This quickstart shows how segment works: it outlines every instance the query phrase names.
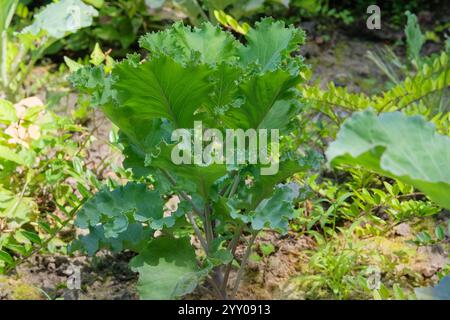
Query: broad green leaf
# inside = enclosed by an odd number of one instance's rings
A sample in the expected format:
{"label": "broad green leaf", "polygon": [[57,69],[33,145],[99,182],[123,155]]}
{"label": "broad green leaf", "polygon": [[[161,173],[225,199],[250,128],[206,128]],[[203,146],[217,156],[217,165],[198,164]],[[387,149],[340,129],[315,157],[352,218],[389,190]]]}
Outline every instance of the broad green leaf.
{"label": "broad green leaf", "polygon": [[163,216],[163,208],[164,204],[157,191],[151,191],[143,184],[136,184],[130,183],[124,187],[121,187],[111,192],[105,190],[101,191],[86,203],[80,211],[75,222],[78,227],[89,230],[89,234],[81,236],[71,244],[70,251],[73,252],[79,250],[86,251],[89,255],[93,255],[99,250],[105,248],[117,252],[127,249],[136,252],[141,252],[152,238],[156,230],[173,227],[177,221],[183,220],[186,210],[192,210],[191,206],[184,202],[179,203],[177,211],[168,216]]}
{"label": "broad green leaf", "polygon": [[16,195],[10,191],[0,187],[0,217],[5,218],[8,224],[9,228],[13,230],[30,221],[37,210],[37,206],[33,198],[27,197],[21,197],[20,195]]}
{"label": "broad green leaf", "polygon": [[450,300],[450,276],[445,276],[436,286],[432,287],[418,288],[415,289],[415,293],[418,299],[421,300]]}
{"label": "broad green leaf", "polygon": [[[211,81],[214,87],[208,98],[206,105],[211,116],[222,115],[232,108],[238,108],[242,105],[243,101],[242,97],[240,95],[238,83],[242,76],[242,69],[238,66],[226,63],[221,63],[215,70],[214,75],[211,77]],[[212,126],[218,123],[211,123]]]}
{"label": "broad green leaf", "polygon": [[5,262],[9,264],[13,264],[14,262],[14,261],[10,254],[2,250],[0,250],[0,260]]}
{"label": "broad green leaf", "polygon": [[280,67],[280,63],[288,61],[293,51],[297,50],[299,45],[303,44],[306,36],[302,30],[291,26],[287,28],[282,20],[275,22],[272,18],[267,18],[256,24],[255,28],[250,29],[246,35],[247,45],[239,49],[240,63],[246,65],[256,63],[261,72],[273,71]]}
{"label": "broad green leaf", "polygon": [[268,256],[275,252],[275,246],[273,244],[269,243],[267,244],[262,244],[260,245],[260,249],[264,256]]}
{"label": "broad green leaf", "polygon": [[306,172],[316,170],[320,167],[320,163],[324,160],[315,151],[309,151],[305,156],[293,155],[280,159],[279,168],[278,172],[276,174],[272,175],[259,176],[253,185],[249,190],[246,196],[248,202],[252,204],[249,209],[254,209],[262,200],[267,198],[272,194],[275,187],[284,182],[295,174],[301,172]]}
{"label": "broad green leaf", "polygon": [[36,35],[43,31],[53,38],[59,39],[82,28],[90,26],[93,22],[93,18],[98,16],[98,11],[91,6],[84,3],[80,0],[61,0],[61,1],[47,5],[44,9],[35,15],[33,23],[21,31],[25,34],[30,33]]}
{"label": "broad green leaf", "polygon": [[189,238],[182,238],[178,239],[170,237],[164,236],[151,241],[147,248],[137,256],[130,261],[130,266],[134,271],[139,272],[138,290],[141,299],[150,300],[155,300],[174,299],[191,292],[195,289],[200,279],[194,248],[190,245]]}
{"label": "broad green leaf", "polygon": [[292,76],[287,72],[279,69],[278,71],[265,73],[264,75],[256,75],[240,85],[240,92],[245,101],[240,107],[232,107],[224,114],[223,119],[224,123],[230,128],[252,129],[283,129],[298,109],[298,102],[291,100],[296,97],[296,91],[292,88],[299,83],[301,79],[297,76]]}
{"label": "broad green leaf", "polygon": [[115,252],[119,252],[125,250],[130,250],[134,252],[138,252],[142,250],[152,238],[155,231],[148,226],[145,226],[141,223],[129,223],[126,229],[114,238],[109,238],[105,232],[105,228],[101,225],[97,225],[93,227],[89,227],[89,234],[81,236],[70,244],[69,252],[74,252],[78,250],[85,252],[89,255],[92,256],[98,251],[102,249],[107,249]]}
{"label": "broad green leaf", "polygon": [[113,69],[113,74],[117,79],[112,87],[117,90],[121,108],[128,108],[129,113],[134,117],[144,120],[151,120],[161,118],[165,118],[173,122],[175,128],[193,128],[194,114],[205,102],[211,89],[208,79],[210,72],[205,66],[194,66],[184,67],[169,57],[162,56],[136,66],[126,61],[119,64]]}
{"label": "broad green leaf", "polygon": [[212,164],[208,166],[191,164],[187,164],[177,165],[173,163],[171,156],[174,145],[161,144],[160,149],[160,153],[155,156],[147,157],[147,163],[153,167],[161,169],[166,171],[174,177],[178,184],[185,188],[190,189],[185,185],[189,183],[196,185],[195,191],[206,199],[209,195],[214,184],[218,179],[226,175],[227,171],[225,164]]}
{"label": "broad green leaf", "polygon": [[150,191],[145,184],[140,184],[130,183],[113,191],[102,190],[86,203],[79,212],[76,221],[76,225],[81,228],[96,227],[100,222],[104,229],[106,238],[117,238],[119,235],[127,230],[130,223],[139,222],[151,222],[163,219],[163,202],[158,191]]}
{"label": "broad green leaf", "polygon": [[130,117],[124,117],[117,121],[126,131],[126,133],[120,132],[120,141],[125,147],[123,151],[125,158],[123,163],[125,168],[131,168],[136,178],[147,177],[152,172],[151,168],[146,167],[145,162],[147,156],[150,155],[159,153],[158,145],[162,142],[170,142],[171,132],[171,128],[170,124],[159,119],[155,119],[152,121],[139,121],[137,118],[134,122],[129,122]]}
{"label": "broad green leaf", "polygon": [[412,185],[427,194],[433,201],[446,208],[450,208],[450,147],[450,137],[440,135],[436,133],[434,125],[426,122],[421,116],[408,117],[399,112],[381,114],[379,117],[371,109],[355,114],[345,122],[337,136],[337,140],[331,144],[327,152],[327,158],[332,165],[344,164],[353,166],[360,165],[368,169]]}
{"label": "broad green leaf", "polygon": [[283,187],[276,188],[274,194],[269,198],[263,199],[253,211],[249,212],[239,212],[233,205],[233,200],[229,201],[228,204],[232,210],[231,211],[231,215],[234,219],[238,219],[246,223],[251,223],[252,230],[261,230],[266,227],[282,233],[287,233],[289,221],[294,218],[293,200],[299,195],[293,189],[287,186],[281,186]]}
{"label": "broad green leaf", "polygon": [[293,201],[297,196],[294,190],[293,190],[287,186],[284,186],[276,189],[274,195],[269,199],[264,199],[255,210],[255,213],[252,220],[252,228],[255,230],[260,230],[266,227],[286,233],[290,220],[294,218],[294,214]]}

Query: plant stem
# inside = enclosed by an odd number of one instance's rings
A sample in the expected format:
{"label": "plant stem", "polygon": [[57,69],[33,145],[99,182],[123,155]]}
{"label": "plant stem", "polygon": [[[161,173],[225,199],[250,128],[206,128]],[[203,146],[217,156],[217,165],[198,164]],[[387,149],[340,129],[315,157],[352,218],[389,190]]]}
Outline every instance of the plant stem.
{"label": "plant stem", "polygon": [[232,291],[231,299],[234,300],[236,295],[245,270],[245,267],[247,263],[252,250],[252,246],[258,234],[258,231],[253,231],[253,233],[243,258],[241,262],[240,266],[234,286],[233,293]]}
{"label": "plant stem", "polygon": [[209,253],[209,250],[208,245],[203,236],[195,221],[195,220],[191,212],[187,211],[187,216],[193,228],[195,233],[201,244],[203,249],[204,249],[206,255],[210,254]]}
{"label": "plant stem", "polygon": [[208,282],[211,286],[213,290],[216,294],[215,294],[217,298],[222,299],[224,299],[224,297],[217,284],[214,280],[208,277],[207,280]]}
{"label": "plant stem", "polygon": [[[195,219],[192,214],[192,213],[188,211],[187,216],[193,228],[195,233],[201,244],[203,249],[204,249],[206,255],[210,254],[209,253],[209,249],[208,244],[205,240],[202,234],[195,221]],[[193,202],[191,198],[184,192],[180,190],[180,195],[184,200],[189,202],[192,206],[193,207],[193,211],[197,213],[200,217],[201,216],[203,215]],[[166,170],[162,169],[161,170],[166,177],[173,186],[176,186],[176,181]]]}
{"label": "plant stem", "polygon": [[[231,250],[232,255],[234,260],[234,258],[237,247],[239,243],[239,240],[244,229],[243,225],[237,228],[231,241],[228,247],[228,250]],[[233,259],[226,267],[221,289],[222,291],[226,291],[227,286],[229,278],[232,269]]]}
{"label": "plant stem", "polygon": [[204,229],[205,227],[206,240],[208,244],[208,248],[209,248],[214,239],[214,235],[212,225],[211,216],[211,212],[210,208],[208,204],[205,205],[204,216],[204,222],[205,224]]}
{"label": "plant stem", "polygon": [[228,198],[231,198],[236,192],[239,185],[240,180],[240,176],[238,173],[234,178],[234,179],[230,192],[228,196]]}
{"label": "plant stem", "polygon": [[[189,196],[183,191],[178,192],[183,199],[191,204],[194,212],[198,215],[200,216],[204,216],[203,215],[202,211],[198,208]],[[173,186],[176,186],[176,182],[175,180],[166,170],[162,169],[161,170],[166,177]]]}

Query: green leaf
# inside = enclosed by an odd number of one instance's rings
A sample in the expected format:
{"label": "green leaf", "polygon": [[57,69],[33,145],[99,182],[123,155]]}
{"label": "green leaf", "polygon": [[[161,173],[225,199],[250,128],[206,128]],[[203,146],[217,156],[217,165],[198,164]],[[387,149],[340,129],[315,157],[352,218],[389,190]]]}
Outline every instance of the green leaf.
{"label": "green leaf", "polygon": [[252,212],[240,211],[239,202],[236,206],[232,199],[227,203],[231,210],[231,218],[238,219],[245,223],[251,223],[252,230],[261,230],[266,227],[277,231],[284,234],[287,233],[287,229],[289,224],[289,220],[294,219],[294,214],[293,201],[298,195],[295,191],[288,186],[281,186],[283,187],[276,188],[274,194],[269,198],[263,199]]}
{"label": "green leaf", "polygon": [[19,154],[15,152],[11,149],[7,147],[3,146],[0,145],[0,159],[3,159],[14,162],[21,165],[26,165],[27,163]]}
{"label": "green leaf", "polygon": [[0,99],[0,122],[4,122],[8,124],[12,122],[16,122],[18,119],[14,106],[11,102],[6,100]]}
{"label": "green leaf", "polygon": [[292,76],[287,72],[282,70],[278,70],[274,72],[269,72],[262,75],[256,75],[248,80],[241,84],[240,89],[241,94],[245,101],[243,105],[236,108],[230,108],[223,117],[224,123],[230,128],[236,128],[247,129],[251,128],[258,129],[283,129],[293,116],[299,109],[298,102],[292,99],[298,97],[294,87],[302,80],[297,76]]}
{"label": "green leaf", "polygon": [[416,237],[422,244],[427,244],[431,242],[433,240],[431,236],[427,231],[424,231],[417,234]]}
{"label": "green leaf", "polygon": [[158,147],[161,142],[170,142],[172,128],[168,122],[159,119],[155,119],[150,122],[137,119],[134,121],[129,121],[131,117],[121,117],[118,121],[121,128],[124,128],[125,132],[120,131],[120,141],[124,146],[123,154],[126,156],[123,163],[125,168],[131,168],[136,178],[146,177],[152,173],[151,168],[146,167],[145,162],[147,155],[157,154],[159,151]]}
{"label": "green leaf", "polygon": [[101,9],[99,8],[103,7],[105,1],[103,0],[82,0],[85,2],[95,7]]}
{"label": "green leaf", "polygon": [[208,260],[215,266],[219,266],[222,265],[227,264],[232,261],[234,257],[233,256],[230,250],[224,249],[219,249],[208,256]]}
{"label": "green leaf", "polygon": [[418,299],[421,300],[450,300],[450,276],[445,276],[441,281],[441,282],[434,287],[417,288],[415,289],[415,293]]}
{"label": "green leaf", "polygon": [[205,66],[194,66],[184,67],[169,57],[161,56],[136,66],[126,61],[119,64],[113,69],[113,76],[118,77],[112,87],[117,90],[121,107],[134,117],[144,120],[151,120],[161,118],[165,118],[173,122],[175,128],[193,128],[194,114],[207,99],[211,86],[207,78],[210,72]]}
{"label": "green leaf", "polygon": [[41,244],[41,240],[39,236],[39,235],[34,232],[27,231],[21,230],[21,234],[26,237],[26,238],[32,242],[37,244]]}
{"label": "green leaf", "polygon": [[0,11],[0,34],[9,27],[9,25],[14,15],[14,12],[19,1],[17,0],[3,0],[1,4],[0,5],[1,10]]}
{"label": "green leaf", "polygon": [[275,252],[275,248],[273,244],[269,243],[267,244],[260,244],[260,249],[264,256],[268,256]]}
{"label": "green leaf", "polygon": [[[5,40],[7,35],[6,32],[9,27],[16,10],[19,0],[3,0],[0,5],[0,34],[3,40],[3,35],[5,36]],[[3,67],[8,69],[8,64],[0,63],[0,75],[2,75],[2,80],[5,73],[6,75],[7,70],[2,70]],[[0,56],[7,52],[7,50],[4,50],[3,46],[8,44],[6,41],[0,41]],[[1,107],[2,101],[0,98],[0,109]],[[0,121],[1,119],[1,110],[0,112]],[[7,84],[3,84],[4,86]]]}
{"label": "green leaf", "polygon": [[138,252],[142,250],[152,238],[154,233],[154,230],[146,226],[145,227],[140,223],[129,223],[126,230],[122,232],[115,238],[107,238],[105,234],[105,228],[101,225],[97,225],[93,227],[89,227],[89,234],[81,236],[70,244],[69,248],[69,252],[74,252],[78,250],[87,252],[88,255],[92,256],[101,249],[107,249],[115,252],[119,252],[123,250],[130,250],[134,252]]}
{"label": "green leaf", "polygon": [[0,250],[0,260],[6,262],[8,264],[12,264],[14,263],[14,259],[12,258],[10,254],[2,250]]}
{"label": "green leaf", "polygon": [[106,57],[101,48],[99,44],[100,43],[96,43],[92,52],[90,56],[90,61],[94,66],[98,66],[104,62],[106,58]]}
{"label": "green leaf", "polygon": [[62,38],[69,33],[73,33],[82,28],[89,27],[93,21],[93,17],[98,17],[98,11],[91,6],[85,4],[80,0],[61,0],[61,1],[47,5],[45,8],[35,15],[33,23],[21,31],[25,34],[30,33],[36,35],[43,31],[52,37],[58,39]]}
{"label": "green leaf", "polygon": [[170,55],[180,62],[185,63],[198,58],[204,63],[213,65],[225,62],[229,63],[237,60],[237,47],[242,45],[236,41],[230,33],[222,31],[218,26],[214,26],[209,23],[205,23],[199,28],[192,28],[181,23],[177,23],[173,27],[162,32],[147,34],[140,39],[140,45],[148,50],[152,53]]}
{"label": "green leaf", "polygon": [[83,67],[84,66],[66,56],[64,56],[64,61],[68,67],[70,72],[75,72]]}
{"label": "green leaf", "polygon": [[79,212],[76,221],[76,225],[81,228],[95,227],[100,223],[104,226],[105,238],[116,238],[128,229],[128,224],[135,222],[145,222],[159,220],[163,218],[163,208],[164,204],[158,191],[150,191],[145,184],[140,184],[130,183],[125,186],[117,189],[113,191],[103,190],[98,193],[88,201],[87,201]]}
{"label": "green leaf", "polygon": [[189,238],[183,238],[177,239],[165,236],[157,238],[150,243],[146,249],[130,261],[130,266],[134,271],[139,272],[139,276],[138,289],[141,299],[154,300],[175,299],[193,291],[200,280],[199,272],[194,249],[190,244]]}
{"label": "green leaf", "polygon": [[248,213],[252,211],[265,199],[269,198],[273,193],[276,186],[283,183],[295,174],[301,172],[305,172],[318,169],[322,160],[316,152],[310,151],[304,156],[302,156],[295,154],[291,154],[286,156],[280,160],[278,173],[271,175],[257,176],[252,187],[247,189],[242,189],[240,196],[241,201],[238,206],[245,209]]}
{"label": "green leaf", "polygon": [[422,33],[416,15],[411,13],[408,11],[406,12],[407,18],[407,24],[405,28],[405,32],[407,45],[407,49],[409,58],[418,62],[420,61],[420,52],[422,47],[426,40],[425,36]]}
{"label": "green leaf", "polygon": [[296,193],[290,188],[285,186],[275,190],[274,194],[271,198],[263,200],[256,209],[252,221],[252,228],[255,230],[260,230],[266,227],[277,230],[283,233],[287,233],[288,224],[289,220],[294,218],[293,200],[295,199]]}
{"label": "green leaf", "polygon": [[439,241],[443,241],[445,238],[445,228],[442,226],[440,225],[435,228],[435,234],[437,238]]}
{"label": "green leaf", "polygon": [[10,191],[0,187],[0,217],[6,218],[9,224],[10,228],[14,229],[18,228],[25,223],[29,222],[31,218],[35,212],[37,207],[35,202],[33,198],[29,197],[23,197],[16,195]]}
{"label": "green leaf", "polygon": [[206,199],[210,193],[212,187],[218,179],[226,175],[227,169],[225,164],[212,164],[208,166],[189,164],[175,165],[172,160],[172,151],[175,145],[168,145],[164,143],[160,146],[160,151],[157,155],[147,158],[147,164],[155,168],[158,168],[166,171],[175,178],[178,186],[182,188],[189,189],[188,184],[195,184],[195,191]]}
{"label": "green leaf", "polygon": [[353,166],[360,165],[368,169],[399,180],[405,183],[413,185],[425,193],[434,201],[445,208],[450,209],[450,165],[450,138],[437,134],[433,125],[426,122],[421,116],[408,117],[399,112],[387,113],[377,116],[370,110],[355,114],[345,122],[337,136],[337,140],[331,144],[327,152],[327,158],[332,165],[344,164]]}
{"label": "green leaf", "polygon": [[286,28],[284,21],[275,21],[270,18],[266,18],[257,23],[255,28],[250,29],[246,35],[246,39],[248,43],[246,47],[241,47],[239,50],[240,63],[246,65],[254,63],[258,65],[258,69],[262,72],[273,71],[280,67],[281,62],[291,61],[290,56],[293,51],[297,50],[299,45],[303,44],[305,40],[305,35],[303,31],[293,26]]}

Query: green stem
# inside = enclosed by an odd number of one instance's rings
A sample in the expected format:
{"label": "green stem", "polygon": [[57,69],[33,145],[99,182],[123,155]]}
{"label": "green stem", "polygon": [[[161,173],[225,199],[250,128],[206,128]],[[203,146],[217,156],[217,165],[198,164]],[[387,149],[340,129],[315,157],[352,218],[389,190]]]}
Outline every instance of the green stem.
{"label": "green stem", "polygon": [[[206,255],[210,254],[209,253],[208,243],[207,242],[204,238],[202,234],[195,221],[195,219],[190,211],[187,211],[187,216],[194,230],[194,231],[204,250]],[[184,192],[180,190],[180,195],[184,200],[189,202],[192,206],[193,207],[193,211],[197,213],[200,217],[201,216],[203,215],[193,202],[191,198]],[[162,169],[161,170],[166,177],[173,186],[176,186],[176,181],[166,170]]]}
{"label": "green stem", "polygon": [[253,231],[252,237],[251,238],[248,244],[246,251],[242,260],[240,266],[234,286],[233,293],[232,291],[231,299],[234,300],[238,290],[241,281],[245,270],[245,266],[246,266],[250,255],[252,250],[252,247],[255,241],[258,234],[258,231]]}
{"label": "green stem", "polygon": [[233,197],[236,192],[239,185],[240,180],[240,176],[238,173],[234,178],[233,184],[232,184],[230,192],[228,196],[228,198],[229,198]]}
{"label": "green stem", "polygon": [[[243,225],[237,228],[230,243],[228,247],[228,250],[230,250],[233,257],[234,260],[234,258],[239,241],[240,238],[244,229]],[[230,261],[226,267],[226,268],[223,281],[222,283],[221,290],[226,293],[226,290],[230,274],[232,269],[233,261],[232,259],[231,263]]]}
{"label": "green stem", "polygon": [[[179,191],[180,195],[183,199],[191,204],[194,212],[199,216],[202,217],[203,215],[202,211],[198,208],[189,196],[183,191]],[[176,186],[176,182],[175,180],[166,170],[162,169],[161,170],[164,175],[169,181],[173,186]]]}

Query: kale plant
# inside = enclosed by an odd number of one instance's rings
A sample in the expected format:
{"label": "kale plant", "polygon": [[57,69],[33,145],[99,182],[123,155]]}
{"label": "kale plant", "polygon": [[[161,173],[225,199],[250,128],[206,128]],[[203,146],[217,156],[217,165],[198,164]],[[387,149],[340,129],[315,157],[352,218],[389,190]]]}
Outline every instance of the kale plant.
{"label": "kale plant", "polygon": [[[91,95],[93,101],[120,130],[120,139],[125,160],[122,164],[133,172],[134,180],[116,190],[102,189],[79,210],[76,226],[90,231],[73,243],[72,250],[85,250],[91,255],[104,248],[114,251],[130,250],[138,254],[130,263],[131,268],[140,273],[138,288],[142,299],[164,299],[182,297],[198,287],[221,299],[235,298],[248,259],[259,232],[266,228],[286,234],[289,220],[295,216],[294,205],[302,199],[298,186],[288,180],[295,174],[315,169],[321,159],[307,147],[297,145],[291,137],[297,128],[297,116],[305,108],[298,89],[303,80],[302,73],[306,69],[302,57],[296,54],[305,37],[303,31],[270,19],[263,19],[241,39],[208,23],[194,29],[177,23],[165,31],[144,35],[140,41],[140,46],[148,51],[146,55],[132,54],[109,70],[101,66],[84,67],[71,75],[72,82],[80,91]],[[246,148],[254,137],[251,132],[265,132],[268,142],[265,156]],[[220,136],[228,137],[231,129],[245,134],[244,140],[232,136],[232,148],[228,144],[225,153],[231,152],[231,161],[223,161]],[[244,254],[236,254],[238,245],[245,246]],[[255,163],[251,159],[258,155],[266,161]],[[181,138],[173,132],[184,132],[189,138]],[[259,139],[258,149],[262,150],[264,139]],[[237,272],[235,278],[229,275],[236,266]],[[167,205],[168,200],[177,204],[175,208]],[[203,151],[198,158],[197,148]],[[198,135],[205,139],[198,143]]]}

